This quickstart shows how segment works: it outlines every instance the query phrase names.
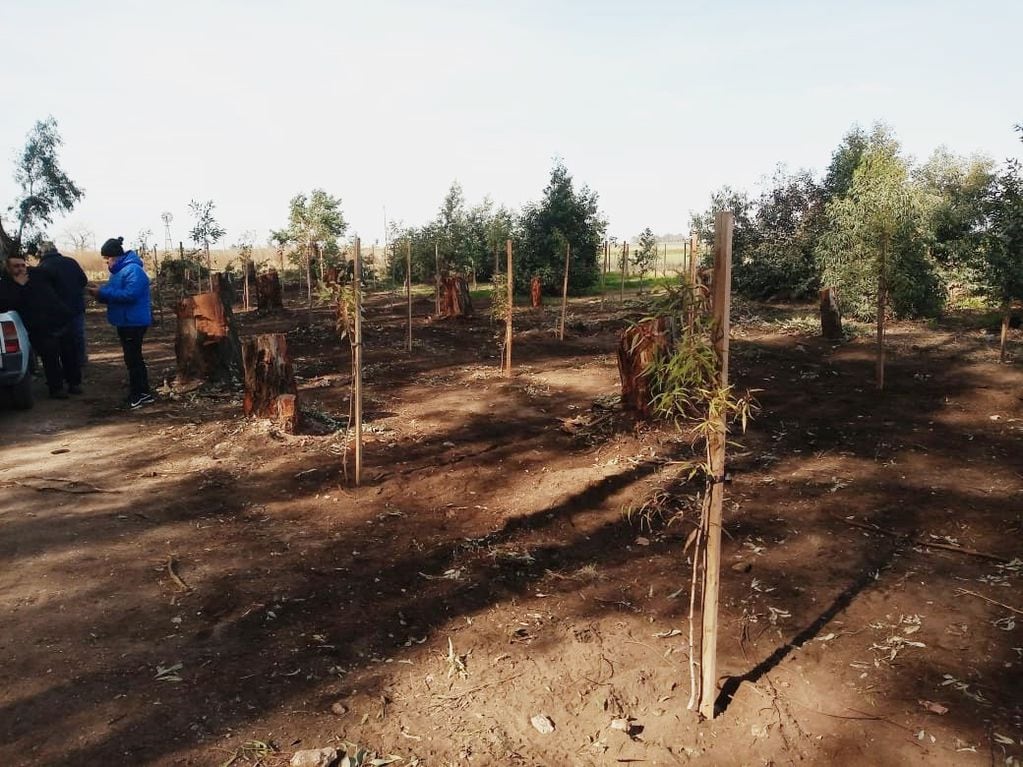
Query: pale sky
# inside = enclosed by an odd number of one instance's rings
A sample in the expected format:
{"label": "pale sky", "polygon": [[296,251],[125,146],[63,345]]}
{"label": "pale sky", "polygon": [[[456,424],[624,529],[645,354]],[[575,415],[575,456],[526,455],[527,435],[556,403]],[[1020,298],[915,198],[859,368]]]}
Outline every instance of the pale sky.
{"label": "pale sky", "polygon": [[163,245],[162,210],[173,212],[172,237],[188,244],[189,199],[213,199],[229,245],[250,229],[264,245],[269,230],[285,225],[289,198],[319,186],[342,198],[344,215],[366,244],[383,238],[384,216],[420,226],[434,216],[451,182],[458,179],[470,204],[486,195],[513,208],[540,197],[555,155],[562,157],[575,180],[596,190],[613,235],[632,237],[648,225],[657,233],[687,231],[690,211],[706,208],[711,190],[726,184],[750,190],[778,164],[821,171],[850,126],[888,122],[911,154],[922,159],[943,143],[959,154],[983,153],[998,160],[1023,154],[1012,125],[1023,121],[1023,60],[1019,55],[1023,2],[649,2],[486,2],[357,2],[283,1],[61,2],[54,0],[0,0],[4,58],[0,68],[0,209],[6,209],[16,194],[13,159],[35,121],[53,114],[64,139],[61,164],[87,192],[79,207],[48,230],[60,242],[69,225],[86,225],[101,240],[150,228]]}

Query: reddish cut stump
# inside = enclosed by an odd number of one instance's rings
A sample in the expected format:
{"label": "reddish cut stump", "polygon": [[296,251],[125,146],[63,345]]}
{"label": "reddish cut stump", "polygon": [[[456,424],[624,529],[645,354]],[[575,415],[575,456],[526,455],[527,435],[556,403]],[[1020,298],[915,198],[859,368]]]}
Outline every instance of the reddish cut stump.
{"label": "reddish cut stump", "polygon": [[265,273],[258,275],[256,282],[257,306],[258,311],[266,313],[283,310],[282,286],[276,270],[272,269]]}
{"label": "reddish cut stump", "polygon": [[532,308],[542,308],[543,304],[541,279],[538,277],[533,277],[531,281],[530,291]]}
{"label": "reddish cut stump", "polygon": [[451,276],[443,278],[441,286],[441,292],[440,313],[442,317],[452,317],[457,318],[471,316],[473,309],[466,279],[460,276]]}
{"label": "reddish cut stump", "polygon": [[239,343],[230,308],[225,302],[226,294],[218,293],[202,293],[183,298],[176,308],[177,324],[175,344],[178,384],[198,380],[213,382],[230,383],[239,377],[241,366]]}
{"label": "reddish cut stump", "polygon": [[244,394],[243,409],[245,414],[274,420],[286,433],[294,433],[298,426],[299,416],[297,389],[285,334],[263,334],[246,339],[242,347],[244,375]]}
{"label": "reddish cut stump", "polygon": [[840,340],[843,336],[841,315],[838,305],[836,291],[831,288],[826,288],[820,291],[820,313],[822,334],[824,338],[832,340]]}
{"label": "reddish cut stump", "polygon": [[339,271],[337,267],[326,267],[324,274],[324,282],[328,284],[335,285],[339,283]]}
{"label": "reddish cut stump", "polygon": [[651,377],[647,371],[652,361],[660,356],[670,354],[676,333],[674,323],[668,318],[663,317],[644,321],[623,330],[618,347],[617,357],[622,389],[622,402],[624,407],[635,412],[639,418],[649,419],[652,414],[652,404],[653,394]]}

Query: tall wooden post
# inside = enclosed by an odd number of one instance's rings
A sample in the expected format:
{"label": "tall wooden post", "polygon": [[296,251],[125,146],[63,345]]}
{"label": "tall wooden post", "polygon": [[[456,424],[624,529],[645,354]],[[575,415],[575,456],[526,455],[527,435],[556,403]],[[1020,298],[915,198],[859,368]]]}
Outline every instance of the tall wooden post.
{"label": "tall wooden post", "polygon": [[354,277],[353,281],[354,297],[354,306],[353,383],[352,408],[355,432],[354,469],[355,486],[359,486],[361,482],[362,458],[362,330],[361,326],[362,296],[362,273],[361,244],[360,239],[356,237],[355,242]]}
{"label": "tall wooden post", "polygon": [[506,242],[506,258],[507,306],[505,340],[504,358],[504,376],[510,378],[512,374],[512,351],[513,329],[514,283],[512,253],[512,242],[509,238]]}
{"label": "tall wooden post", "polygon": [[884,343],[885,329],[885,319],[886,281],[885,277],[888,245],[887,236],[882,236],[881,253],[878,277],[876,320],[876,388],[882,391],[884,387],[885,361],[885,347]]}
{"label": "tall wooden post", "polygon": [[621,277],[620,286],[620,302],[624,304],[624,292],[627,273],[628,251],[628,244],[623,238],[622,251],[622,261],[620,273]]}
{"label": "tall wooden post", "polygon": [[435,241],[435,289],[436,293],[435,302],[436,306],[435,315],[440,316],[442,309],[442,285],[440,269],[439,248],[439,244]]}
{"label": "tall wooden post", "polygon": [[563,284],[562,308],[559,329],[559,340],[564,340],[565,328],[567,312],[567,296],[569,272],[570,260],[570,243],[566,243],[566,249]]}
{"label": "tall wooden post", "polygon": [[1000,337],[1000,349],[999,362],[1004,364],[1005,360],[1007,338],[1012,316],[1011,305],[1010,301],[1004,301],[1002,309],[1002,319]]}
{"label": "tall wooden post", "polygon": [[411,239],[406,240],[406,287],[407,309],[407,351],[412,352],[412,308],[411,285]]}
{"label": "tall wooden post", "polygon": [[[722,523],[727,433],[726,414],[722,411],[711,433],[708,449],[710,461],[710,498],[707,520],[702,599],[701,666],[701,681],[698,710],[703,717],[710,719],[714,717],[714,706],[717,695],[717,674],[716,651],[717,646]],[[722,390],[727,390],[729,377],[729,352],[732,238],[734,219],[732,212],[720,211],[715,215],[715,268],[713,290],[713,342],[720,364],[719,384]]]}
{"label": "tall wooden post", "polygon": [[689,281],[691,286],[695,286],[696,282],[698,247],[698,239],[696,233],[691,233],[690,242],[688,270]]}

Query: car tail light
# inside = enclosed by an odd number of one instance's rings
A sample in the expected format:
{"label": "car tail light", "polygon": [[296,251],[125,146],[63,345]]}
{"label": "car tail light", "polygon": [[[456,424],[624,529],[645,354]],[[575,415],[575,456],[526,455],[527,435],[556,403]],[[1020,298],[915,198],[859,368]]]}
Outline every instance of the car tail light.
{"label": "car tail light", "polygon": [[0,324],[2,326],[3,348],[4,353],[17,353],[21,351],[21,348],[15,323],[11,321],[2,321]]}

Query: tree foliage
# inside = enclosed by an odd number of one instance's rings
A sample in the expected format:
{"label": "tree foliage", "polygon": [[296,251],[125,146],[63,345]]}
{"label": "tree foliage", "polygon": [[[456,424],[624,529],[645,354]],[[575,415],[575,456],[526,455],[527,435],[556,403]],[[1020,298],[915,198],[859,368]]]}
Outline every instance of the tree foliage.
{"label": "tree foliage", "polygon": [[67,174],[60,165],[58,152],[63,143],[55,118],[51,117],[38,121],[28,134],[25,145],[16,160],[14,177],[21,190],[21,195],[12,208],[16,213],[19,223],[17,238],[21,239],[26,229],[40,228],[40,224],[52,224],[54,213],[69,213],[85,193]]}
{"label": "tree foliage", "polygon": [[933,316],[941,309],[944,299],[933,260],[927,256],[923,233],[924,218],[918,192],[909,182],[909,166],[900,154],[897,142],[885,134],[875,134],[860,160],[847,193],[830,201],[826,210],[827,227],[816,248],[826,285],[837,287],[843,309],[858,318],[869,319],[877,307],[879,284],[886,293],[882,298],[897,317]]}
{"label": "tree foliage", "polygon": [[598,195],[585,186],[576,191],[572,178],[564,164],[559,160],[555,160],[548,183],[539,202],[527,204],[522,212],[518,227],[519,241],[515,263],[515,280],[517,289],[524,290],[533,276],[539,276],[546,290],[553,291],[560,289],[564,265],[564,242],[571,243],[571,256],[569,273],[569,289],[573,292],[580,292],[593,286],[599,279],[597,256],[606,226],[598,207]]}
{"label": "tree foliage", "polygon": [[984,201],[986,217],[985,228],[982,238],[983,244],[979,265],[981,292],[993,302],[1005,304],[1012,300],[1023,299],[1023,170],[1018,160],[1007,161],[1004,171],[998,173]]}
{"label": "tree foliage", "polygon": [[194,243],[208,251],[209,247],[216,244],[226,233],[214,216],[215,203],[211,200],[201,201],[191,200],[188,207],[195,222],[190,232],[190,237]]}

